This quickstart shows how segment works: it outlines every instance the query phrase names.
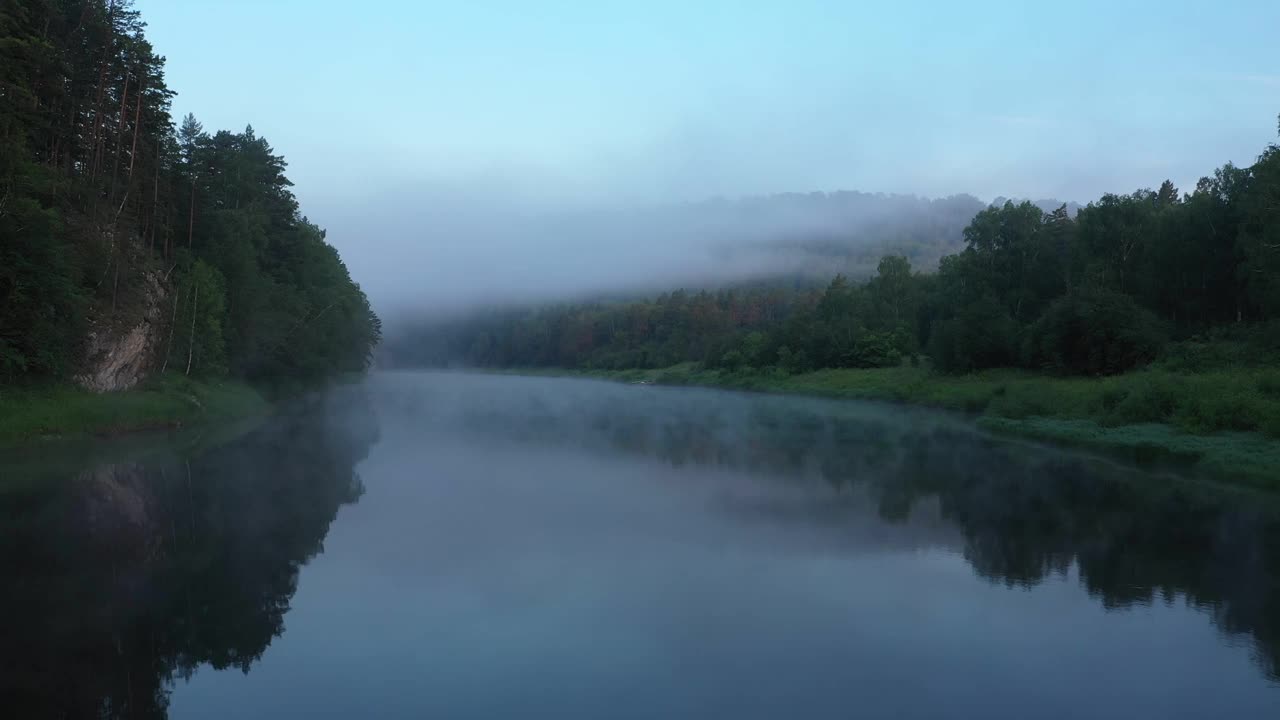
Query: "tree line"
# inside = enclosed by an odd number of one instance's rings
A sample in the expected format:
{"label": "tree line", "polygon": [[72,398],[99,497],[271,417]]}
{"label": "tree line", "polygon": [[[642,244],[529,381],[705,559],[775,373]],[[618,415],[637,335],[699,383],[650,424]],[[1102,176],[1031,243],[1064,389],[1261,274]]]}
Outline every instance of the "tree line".
{"label": "tree line", "polygon": [[584,302],[485,311],[446,321],[424,322],[387,341],[386,357],[399,364],[586,368],[591,369],[656,368],[690,361],[726,370],[772,368],[795,373],[820,368],[891,366],[925,358],[943,372],[965,372],[997,367],[1023,367],[1062,374],[1104,375],[1139,367],[1158,358],[1172,340],[1242,336],[1265,352],[1280,352],[1280,145],[1270,144],[1251,167],[1222,166],[1184,194],[1167,180],[1158,189],[1106,195],[1071,214],[1065,205],[1048,212],[1030,202],[995,204],[979,212],[964,230],[964,249],[942,259],[936,272],[917,272],[904,256],[884,256],[873,278],[858,284],[839,274],[823,288],[801,282],[771,283],[714,291],[676,291],[649,299],[620,302]]}
{"label": "tree line", "polygon": [[170,112],[174,92],[165,85],[164,60],[144,37],[145,24],[129,0],[0,0],[0,382],[40,381],[70,377],[80,363],[87,331],[135,321],[160,294],[165,335],[158,366],[191,374],[230,375],[259,383],[314,382],[337,373],[364,369],[380,334],[379,321],[321,229],[301,215],[281,158],[255,131],[207,133],[191,115],[176,128]]}

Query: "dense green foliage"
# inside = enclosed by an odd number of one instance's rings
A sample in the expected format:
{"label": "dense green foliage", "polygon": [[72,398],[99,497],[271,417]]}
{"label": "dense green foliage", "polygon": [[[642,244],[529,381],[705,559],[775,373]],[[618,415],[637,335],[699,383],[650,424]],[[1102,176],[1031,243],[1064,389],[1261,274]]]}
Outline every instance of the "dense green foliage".
{"label": "dense green foliage", "polygon": [[1183,196],[1168,180],[1157,190],[1105,196],[1072,215],[1065,205],[1049,213],[1029,202],[996,204],[978,213],[964,230],[964,250],[941,259],[937,273],[919,273],[902,257],[886,256],[868,282],[857,284],[838,274],[823,290],[801,284],[765,283],[713,293],[676,291],[651,300],[583,303],[487,312],[413,327],[389,341],[385,352],[392,362],[408,364],[597,369],[658,368],[685,362],[731,371],[777,369],[791,374],[821,368],[889,367],[926,358],[935,369],[952,373],[1018,366],[1060,374],[1101,376],[1124,372],[1228,332],[1249,349],[1234,359],[1256,366],[1276,357],[1275,321],[1280,320],[1280,146],[1270,145],[1251,168],[1222,167]]}
{"label": "dense green foliage", "polygon": [[1164,343],[1164,335],[1159,322],[1153,313],[1139,306],[1130,296],[1106,290],[1086,289],[1065,295],[1054,301],[1040,318],[1027,329],[1025,344],[1025,360],[1028,365],[1064,373],[1094,375],[1114,374],[1145,365],[1154,360]]}
{"label": "dense green foliage", "polygon": [[309,384],[341,372],[364,369],[381,328],[366,299],[319,228],[301,216],[281,159],[254,131],[207,133],[189,116],[175,133],[163,63],[143,34],[144,24],[127,0],[0,0],[0,381],[64,379],[77,369],[87,328],[137,321],[151,288],[159,286],[169,331],[158,364],[193,375],[238,377],[259,383]]}

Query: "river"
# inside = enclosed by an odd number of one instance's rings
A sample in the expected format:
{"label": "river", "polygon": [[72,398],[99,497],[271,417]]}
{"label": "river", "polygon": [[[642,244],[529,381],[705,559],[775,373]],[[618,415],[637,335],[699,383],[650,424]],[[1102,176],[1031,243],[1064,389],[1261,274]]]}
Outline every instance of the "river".
{"label": "river", "polygon": [[366,382],[299,403],[254,426],[89,444],[48,443],[0,457],[1,705],[7,718],[152,717],[195,718],[849,718],[1280,718],[1280,503],[1269,497],[1128,468],[1099,458],[985,436],[961,417],[896,406],[547,378],[405,372],[373,374]]}

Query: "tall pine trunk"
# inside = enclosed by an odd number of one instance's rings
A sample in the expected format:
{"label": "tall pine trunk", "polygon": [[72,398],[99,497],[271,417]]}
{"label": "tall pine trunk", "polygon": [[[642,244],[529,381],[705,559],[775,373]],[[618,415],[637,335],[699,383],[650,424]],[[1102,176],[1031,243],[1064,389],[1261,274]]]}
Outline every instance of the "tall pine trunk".
{"label": "tall pine trunk", "polygon": [[126,70],[124,88],[122,93],[120,110],[118,115],[116,144],[114,152],[112,173],[107,200],[114,205],[115,192],[121,151],[127,101],[127,94],[129,87],[130,75]]}
{"label": "tall pine trunk", "polygon": [[107,70],[110,58],[110,52],[114,42],[114,18],[115,0],[110,0],[107,12],[107,21],[108,37],[103,49],[103,56],[100,65],[99,76],[93,109],[94,119],[88,151],[89,155],[89,174],[92,180],[96,181],[101,157],[100,145],[103,129],[102,120],[103,116],[102,103],[104,96]]}
{"label": "tall pine trunk", "polygon": [[151,250],[155,251],[156,229],[159,222],[158,203],[158,195],[161,161],[161,153],[162,147],[160,138],[158,136],[156,144],[156,151],[154,159],[155,167],[149,238],[149,245]]}
{"label": "tall pine trunk", "polygon": [[[138,137],[140,126],[140,116],[142,101],[143,82],[140,76],[137,92],[133,133],[130,155],[130,161],[127,169],[128,177],[124,196],[116,213],[113,223],[113,234],[121,214],[131,194],[133,186],[135,162],[137,154]],[[113,175],[113,188],[114,186],[114,173]]]}
{"label": "tall pine trunk", "polygon": [[190,376],[194,347],[194,338],[198,305],[198,292],[199,286],[196,282],[193,294],[192,319],[191,330],[189,338],[188,357],[185,375]]}
{"label": "tall pine trunk", "polygon": [[192,248],[193,242],[194,215],[196,192],[196,179],[193,173],[192,180],[189,209],[189,219],[188,248]]}

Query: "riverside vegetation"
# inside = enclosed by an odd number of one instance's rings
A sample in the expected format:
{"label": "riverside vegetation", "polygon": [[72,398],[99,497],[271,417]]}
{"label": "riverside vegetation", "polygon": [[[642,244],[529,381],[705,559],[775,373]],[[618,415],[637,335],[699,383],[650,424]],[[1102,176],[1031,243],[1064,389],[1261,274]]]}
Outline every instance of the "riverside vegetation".
{"label": "riverside vegetation", "polygon": [[980,211],[963,231],[963,249],[942,258],[935,272],[919,272],[904,256],[884,256],[875,274],[859,283],[839,275],[824,286],[793,282],[765,282],[714,291],[666,293],[653,299],[493,309],[456,318],[424,322],[388,342],[386,357],[400,365],[563,370],[662,383],[687,383],[917,403],[981,413],[991,429],[1190,464],[1219,477],[1280,487],[1280,145],[1272,144],[1247,169],[1225,164],[1184,195],[1168,180],[1157,189],[1103,197],[1072,214],[1065,206],[1048,213],[1031,203],[1009,202]]}
{"label": "riverside vegetation", "polygon": [[[300,213],[281,159],[255,131],[209,133],[190,115],[177,128],[169,110],[174,92],[165,85],[164,62],[144,36],[145,24],[128,0],[64,0],[0,3],[0,329],[0,441],[48,433],[129,429],[245,412],[263,405],[262,397],[293,393],[366,368],[381,324],[323,232]],[[98,390],[128,390],[99,396],[72,388],[72,379]],[[105,356],[117,365],[99,366]]]}
{"label": "riverside vegetation", "polygon": [[[1047,376],[1017,369],[998,369],[953,376],[922,367],[863,369],[829,369],[793,374],[774,368],[763,370],[744,368],[732,371],[683,364],[664,369],[572,371],[577,374],[614,380],[669,385],[693,385],[853,399],[908,403],[977,414],[981,426],[991,431],[1105,451],[1140,462],[1174,466],[1189,466],[1215,478],[1277,489],[1280,443],[1272,423],[1280,414],[1280,372],[1263,368],[1187,373],[1159,367],[1098,379]],[[521,372],[548,372],[536,369]]]}

